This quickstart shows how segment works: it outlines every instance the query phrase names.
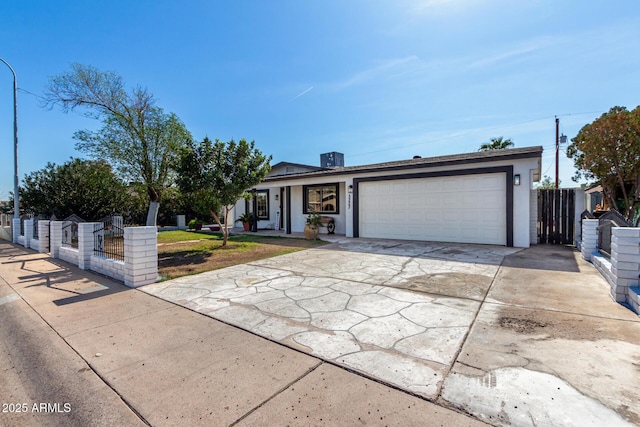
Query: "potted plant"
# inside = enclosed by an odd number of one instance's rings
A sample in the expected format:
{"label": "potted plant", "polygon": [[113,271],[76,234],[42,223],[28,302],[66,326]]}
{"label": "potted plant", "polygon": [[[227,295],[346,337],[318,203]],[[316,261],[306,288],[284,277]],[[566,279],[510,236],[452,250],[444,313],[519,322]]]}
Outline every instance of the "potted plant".
{"label": "potted plant", "polygon": [[323,226],[321,215],[317,212],[311,212],[306,219],[306,225],[304,229],[305,238],[308,240],[316,240],[318,236],[319,232],[319,227]]}
{"label": "potted plant", "polygon": [[253,221],[253,215],[250,213],[245,213],[241,215],[236,220],[236,222],[240,222],[243,224],[243,228],[245,232],[246,232],[250,231],[251,225]]}
{"label": "potted plant", "polygon": [[193,230],[194,229],[198,231],[201,230],[204,223],[204,221],[200,220],[196,218],[197,219],[193,219],[188,222],[188,228]]}

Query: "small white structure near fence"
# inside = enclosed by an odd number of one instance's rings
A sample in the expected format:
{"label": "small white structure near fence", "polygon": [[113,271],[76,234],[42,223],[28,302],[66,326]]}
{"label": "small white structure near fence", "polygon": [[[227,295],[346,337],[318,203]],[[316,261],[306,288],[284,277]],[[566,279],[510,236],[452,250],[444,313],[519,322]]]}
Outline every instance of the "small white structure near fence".
{"label": "small white structure near fence", "polygon": [[[34,239],[34,219],[29,219],[24,221],[22,234],[20,220],[12,220],[13,234],[13,242],[35,250],[41,253],[49,252],[52,258],[57,258],[75,265],[84,270],[91,270],[123,282],[127,286],[134,288],[155,282],[158,277],[157,227],[124,227],[123,260],[112,259],[100,252],[95,250],[94,232],[100,223],[89,222],[85,223],[78,223],[77,235],[68,236],[68,242],[73,241],[73,245],[63,245],[63,227],[66,221],[51,221],[41,220],[37,221],[38,233],[38,238]],[[122,223],[121,218],[118,219]]]}
{"label": "small white structure near fence", "polygon": [[8,214],[0,213],[0,239],[9,241],[13,241],[12,238],[12,220],[13,216]]}
{"label": "small white structure near fence", "polygon": [[598,233],[599,219],[582,219],[582,239],[578,246],[584,259],[591,262],[607,280],[611,288],[611,297],[617,302],[629,305],[636,313],[640,314],[640,228],[632,227],[613,227],[611,239],[611,256],[609,260],[598,251]]}

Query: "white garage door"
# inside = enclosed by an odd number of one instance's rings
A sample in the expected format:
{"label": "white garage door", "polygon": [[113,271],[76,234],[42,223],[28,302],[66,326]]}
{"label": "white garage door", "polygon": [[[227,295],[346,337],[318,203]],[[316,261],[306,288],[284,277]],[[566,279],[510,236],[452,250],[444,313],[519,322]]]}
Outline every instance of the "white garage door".
{"label": "white garage door", "polygon": [[506,186],[504,173],[489,174],[363,182],[359,183],[359,235],[362,237],[491,244],[506,245]]}

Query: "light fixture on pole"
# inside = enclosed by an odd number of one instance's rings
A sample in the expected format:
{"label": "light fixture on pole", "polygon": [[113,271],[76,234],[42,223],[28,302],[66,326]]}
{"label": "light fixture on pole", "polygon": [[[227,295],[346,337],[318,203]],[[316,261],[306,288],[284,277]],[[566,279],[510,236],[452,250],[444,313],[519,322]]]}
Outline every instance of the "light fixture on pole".
{"label": "light fixture on pole", "polygon": [[4,59],[0,57],[0,61],[4,63],[9,68],[13,75],[13,99],[14,121],[14,219],[20,218],[19,201],[19,192],[18,185],[19,181],[18,176],[18,138],[17,115],[17,79],[16,74],[12,67]]}

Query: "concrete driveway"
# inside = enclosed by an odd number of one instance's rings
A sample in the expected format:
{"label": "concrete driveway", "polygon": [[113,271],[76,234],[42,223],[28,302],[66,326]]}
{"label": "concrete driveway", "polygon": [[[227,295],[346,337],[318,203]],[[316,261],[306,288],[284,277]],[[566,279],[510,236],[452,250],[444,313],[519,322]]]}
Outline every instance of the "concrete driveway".
{"label": "concrete driveway", "polygon": [[636,315],[609,299],[606,284],[594,268],[578,259],[570,248],[545,246],[524,250],[494,246],[354,239],[292,254],[146,286],[142,290],[273,340],[446,406],[453,406],[494,425],[623,425],[640,422],[637,397],[640,393],[640,323]]}

